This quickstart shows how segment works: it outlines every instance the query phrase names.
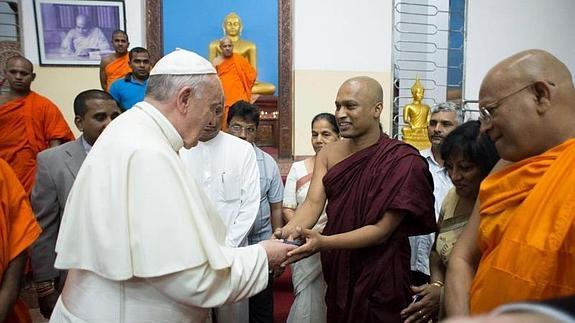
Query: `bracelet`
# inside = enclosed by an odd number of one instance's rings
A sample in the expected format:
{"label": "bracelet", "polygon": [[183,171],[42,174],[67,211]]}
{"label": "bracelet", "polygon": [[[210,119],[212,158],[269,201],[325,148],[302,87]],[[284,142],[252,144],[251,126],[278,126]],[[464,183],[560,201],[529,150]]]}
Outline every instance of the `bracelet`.
{"label": "bracelet", "polygon": [[39,282],[35,284],[35,288],[37,295],[37,297],[41,298],[49,295],[55,292],[56,292],[55,284],[55,280],[47,280],[49,281],[45,281]]}
{"label": "bracelet", "polygon": [[440,288],[444,286],[444,282],[440,280],[437,280],[433,282],[429,285],[433,285],[437,287],[441,287]]}

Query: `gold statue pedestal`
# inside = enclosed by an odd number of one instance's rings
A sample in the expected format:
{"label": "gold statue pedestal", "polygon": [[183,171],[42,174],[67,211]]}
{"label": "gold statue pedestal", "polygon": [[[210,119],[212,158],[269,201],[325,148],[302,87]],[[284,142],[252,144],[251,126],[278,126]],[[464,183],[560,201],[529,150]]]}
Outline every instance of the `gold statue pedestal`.
{"label": "gold statue pedestal", "polygon": [[418,128],[412,129],[407,126],[402,129],[402,133],[403,141],[415,147],[416,149],[421,150],[426,149],[431,147],[431,143],[428,137],[427,128]]}
{"label": "gold statue pedestal", "polygon": [[262,95],[272,95],[274,94],[276,89],[274,85],[270,83],[260,82],[261,81],[256,81],[253,86],[252,89],[252,93],[253,95],[257,94]]}

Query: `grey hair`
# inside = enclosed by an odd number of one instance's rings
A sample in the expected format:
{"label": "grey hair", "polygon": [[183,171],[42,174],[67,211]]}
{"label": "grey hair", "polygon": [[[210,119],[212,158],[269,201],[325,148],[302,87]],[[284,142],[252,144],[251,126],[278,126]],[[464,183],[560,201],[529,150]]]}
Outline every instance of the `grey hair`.
{"label": "grey hair", "polygon": [[190,86],[193,90],[193,94],[195,98],[200,98],[203,92],[203,87],[208,80],[208,77],[213,74],[197,74],[191,75],[189,74],[183,75],[163,74],[161,75],[152,75],[149,77],[146,89],[146,96],[158,101],[163,102],[176,95],[177,92],[186,86]]}
{"label": "grey hair", "polygon": [[432,107],[431,112],[432,115],[439,112],[455,112],[458,125],[462,124],[464,121],[464,113],[462,109],[460,104],[453,101],[447,101],[435,105]]}

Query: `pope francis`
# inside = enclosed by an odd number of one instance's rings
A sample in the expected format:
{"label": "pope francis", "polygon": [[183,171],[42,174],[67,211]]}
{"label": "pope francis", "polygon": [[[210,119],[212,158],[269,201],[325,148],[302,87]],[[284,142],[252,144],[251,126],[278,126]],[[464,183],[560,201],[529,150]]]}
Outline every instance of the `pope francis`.
{"label": "pope francis", "polygon": [[49,322],[206,322],[210,308],[255,295],[267,286],[269,271],[282,262],[293,246],[276,241],[269,241],[243,248],[224,247],[225,228],[208,199],[181,161],[177,152],[183,147],[190,148],[197,143],[200,132],[212,117],[217,106],[223,105],[223,91],[215,70],[209,62],[196,54],[185,50],[177,50],[163,57],[151,71],[145,99],[114,120],[99,137],[79,172],[68,199],[56,247],[57,255],[55,266],[69,271],[65,286]]}

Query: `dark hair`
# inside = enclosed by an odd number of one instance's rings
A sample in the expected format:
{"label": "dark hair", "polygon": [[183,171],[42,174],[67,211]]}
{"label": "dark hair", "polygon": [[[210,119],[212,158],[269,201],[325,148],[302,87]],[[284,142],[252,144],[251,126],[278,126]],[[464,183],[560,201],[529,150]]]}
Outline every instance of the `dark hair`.
{"label": "dark hair", "polygon": [[111,100],[117,103],[113,97],[107,92],[101,90],[95,89],[91,89],[82,92],[76,96],[73,103],[75,115],[82,117],[85,115],[87,106],[86,107],[86,102],[91,99]]}
{"label": "dark hair", "polygon": [[316,121],[323,120],[327,121],[330,125],[332,130],[337,134],[339,134],[339,130],[336,119],[334,115],[330,113],[320,113],[315,116],[312,120],[311,125],[313,129],[313,125]]}
{"label": "dark hair", "polygon": [[112,32],[112,37],[114,37],[114,35],[119,34],[123,34],[126,38],[127,39],[128,39],[128,35],[127,34],[124,30],[118,29],[117,29]]}
{"label": "dark hair", "polygon": [[457,154],[461,154],[462,158],[477,165],[484,175],[487,175],[500,158],[494,144],[487,135],[480,133],[480,121],[475,120],[466,122],[459,126],[446,136],[440,148],[441,154],[441,158],[445,161],[449,160]]}
{"label": "dark hair", "polygon": [[144,53],[148,54],[148,57],[150,57],[149,51],[145,48],[141,47],[135,47],[130,50],[128,56],[129,54],[129,60],[131,61],[133,57],[134,54],[140,53]]}
{"label": "dark hair", "polygon": [[237,117],[242,118],[249,122],[255,122],[257,128],[259,126],[260,110],[257,106],[241,100],[233,104],[230,108],[228,113],[226,122],[229,125],[233,117]]}

